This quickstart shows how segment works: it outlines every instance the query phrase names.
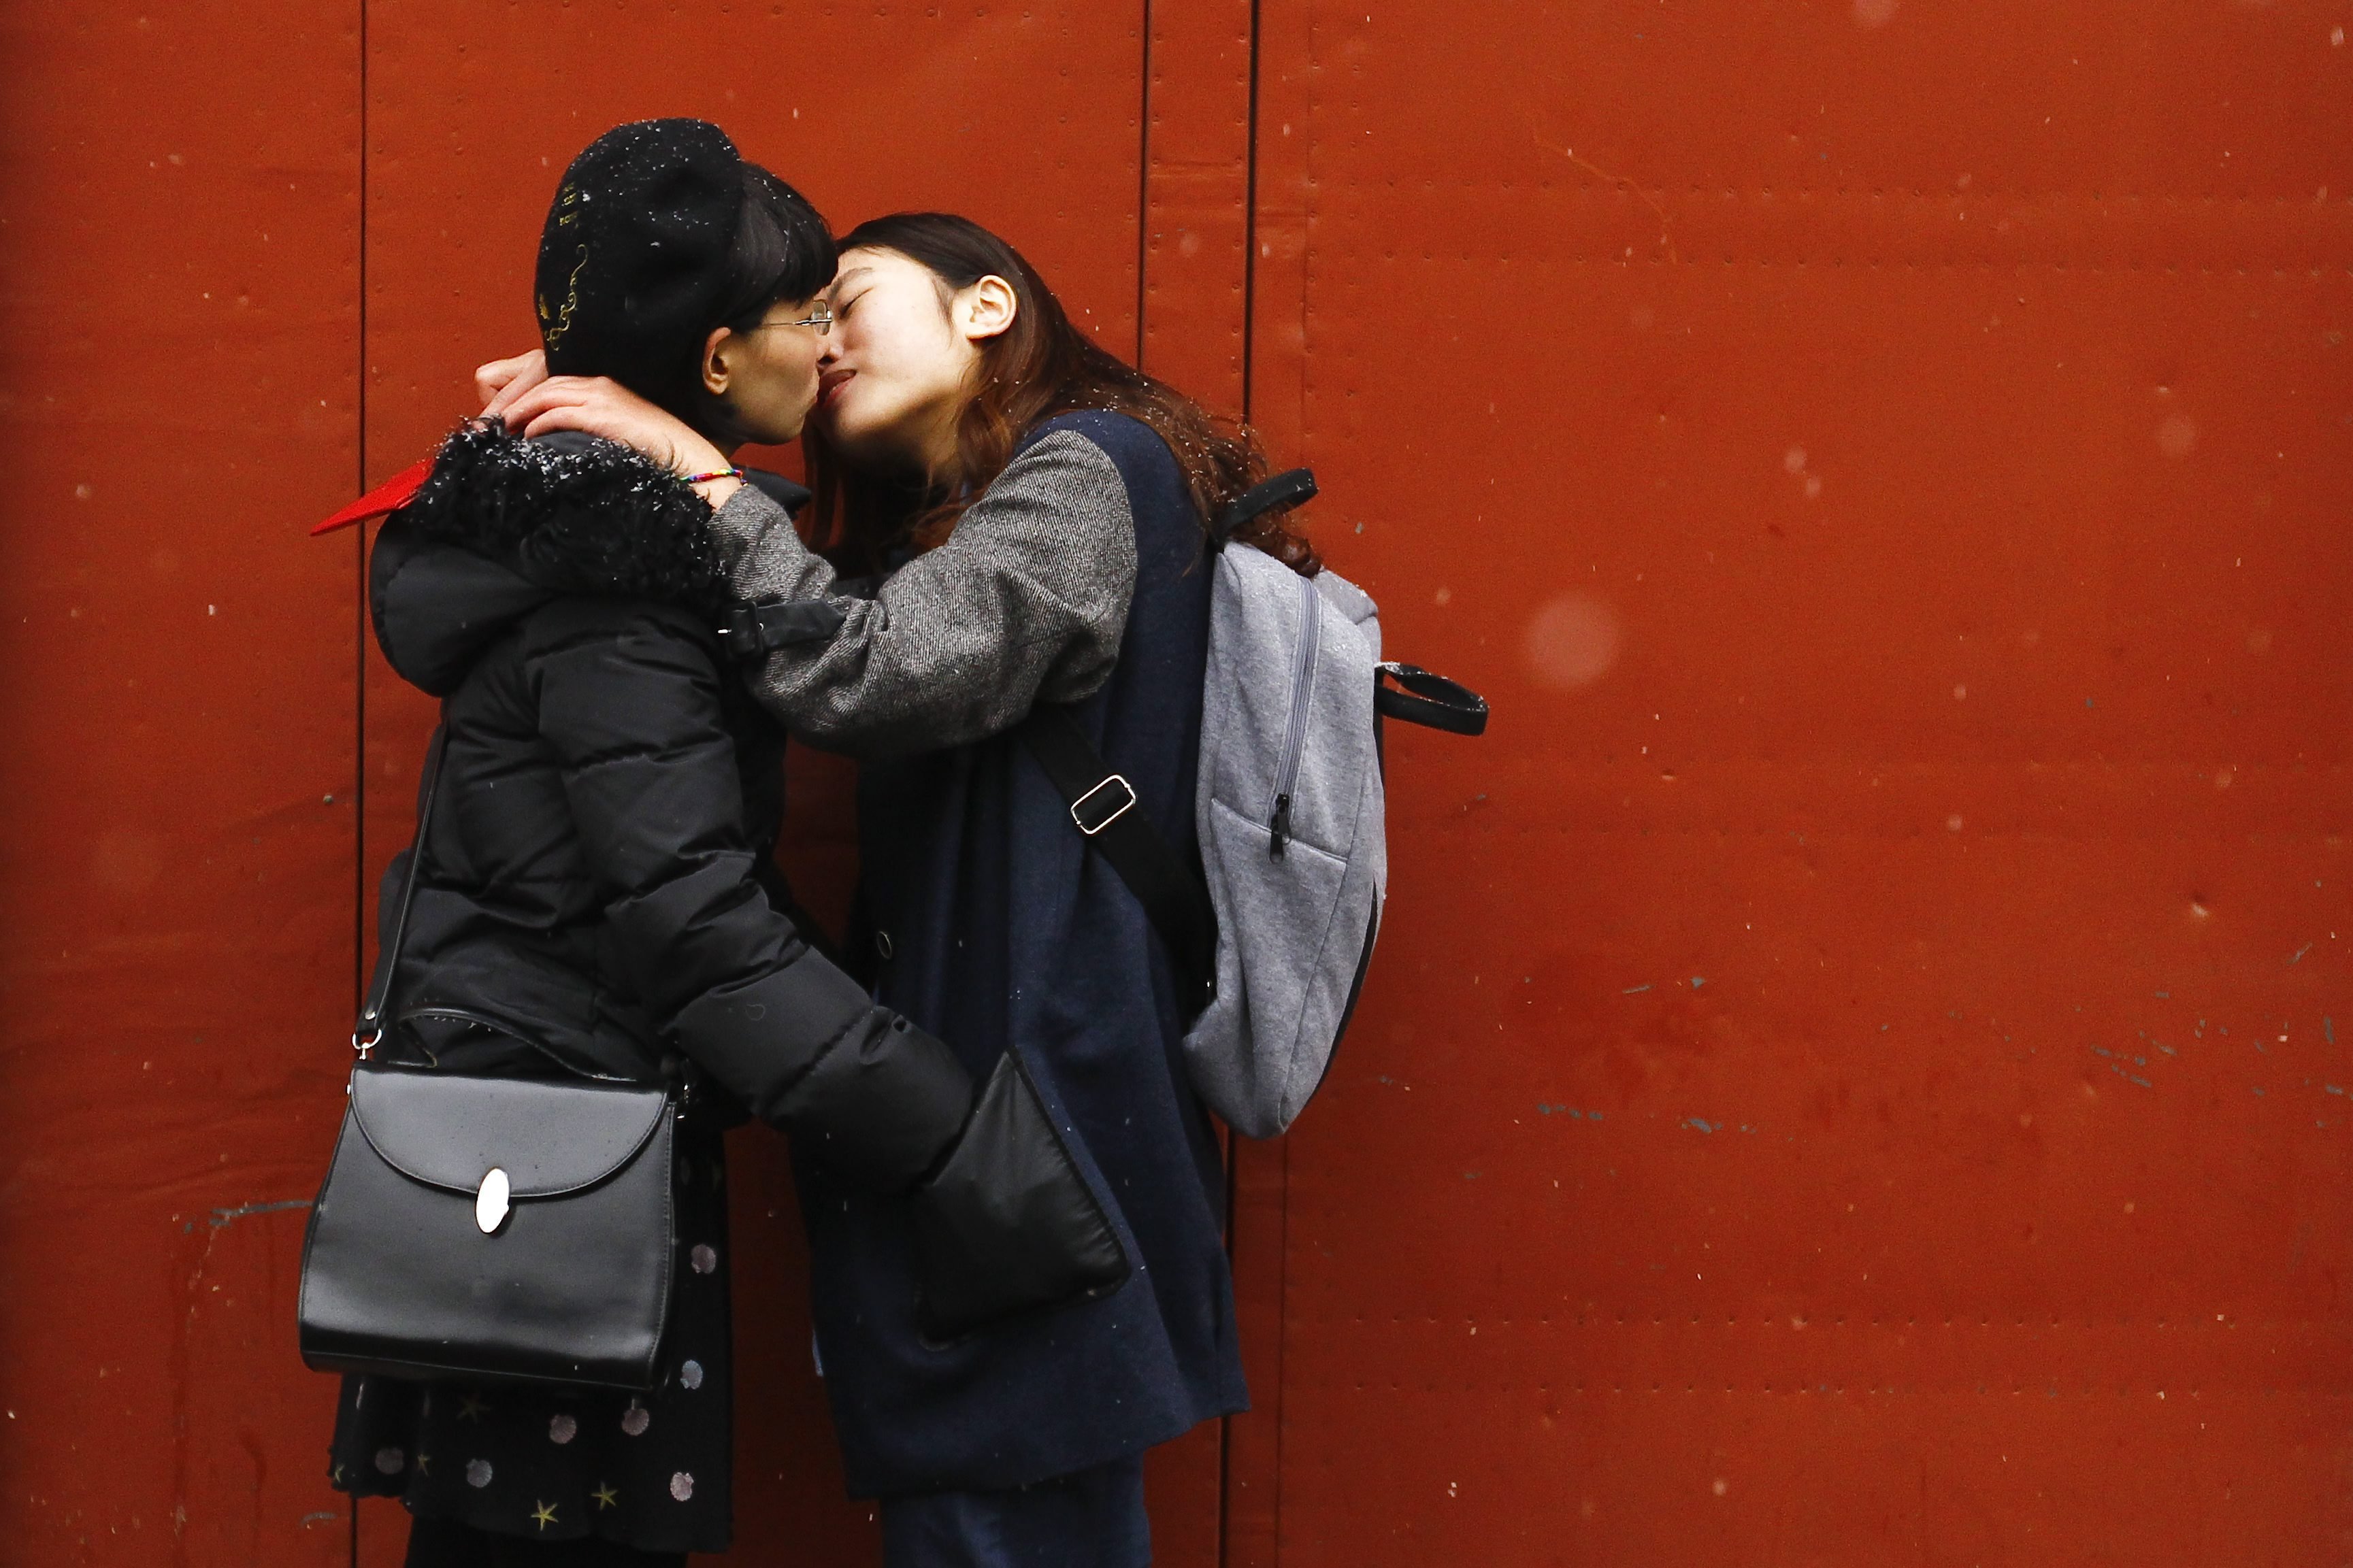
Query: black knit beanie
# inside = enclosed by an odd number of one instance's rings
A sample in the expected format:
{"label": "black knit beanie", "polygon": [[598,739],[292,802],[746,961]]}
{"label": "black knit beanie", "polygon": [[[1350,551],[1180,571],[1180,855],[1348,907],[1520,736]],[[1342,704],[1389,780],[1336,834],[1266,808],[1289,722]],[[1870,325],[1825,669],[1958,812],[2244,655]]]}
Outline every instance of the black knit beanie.
{"label": "black knit beanie", "polygon": [[727,264],[744,200],[744,165],[730,139],[716,125],[690,118],[626,123],[605,133],[577,156],[567,169],[544,225],[535,279],[537,316],[551,374],[609,375],[658,402],[676,399],[693,386],[703,340],[728,307]]}

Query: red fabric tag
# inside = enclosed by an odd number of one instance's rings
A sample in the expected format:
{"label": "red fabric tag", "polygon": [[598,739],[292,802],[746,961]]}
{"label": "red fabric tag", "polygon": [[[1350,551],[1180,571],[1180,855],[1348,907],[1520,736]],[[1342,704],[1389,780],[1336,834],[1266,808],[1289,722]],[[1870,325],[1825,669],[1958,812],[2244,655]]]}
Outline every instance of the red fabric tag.
{"label": "red fabric tag", "polygon": [[427,457],[314,526],[310,531],[314,537],[396,510],[406,504],[429,476],[435,458]]}

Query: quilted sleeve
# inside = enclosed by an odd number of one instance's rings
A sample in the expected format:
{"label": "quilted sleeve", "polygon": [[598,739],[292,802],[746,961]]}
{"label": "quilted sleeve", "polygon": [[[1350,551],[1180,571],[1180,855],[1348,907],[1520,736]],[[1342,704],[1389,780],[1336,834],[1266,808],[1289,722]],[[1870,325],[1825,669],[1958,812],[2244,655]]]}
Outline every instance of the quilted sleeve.
{"label": "quilted sleeve", "polygon": [[543,740],[557,759],[575,826],[607,915],[602,959],[616,982],[649,1011],[679,1047],[760,1115],[842,1172],[888,1191],[912,1183],[934,1163],[960,1129],[971,1101],[970,1078],[943,1044],[882,1007],[804,941],[757,885],[731,737],[723,725],[713,659],[685,613],[624,600],[576,597],[532,616],[525,655]]}

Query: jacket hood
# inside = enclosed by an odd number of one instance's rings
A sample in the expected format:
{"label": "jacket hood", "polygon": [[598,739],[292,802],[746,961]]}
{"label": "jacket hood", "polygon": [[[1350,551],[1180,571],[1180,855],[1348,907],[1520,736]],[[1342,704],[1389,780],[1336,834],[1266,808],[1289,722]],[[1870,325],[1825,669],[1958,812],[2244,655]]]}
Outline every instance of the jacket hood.
{"label": "jacket hood", "polygon": [[[724,570],[709,526],[710,509],[679,477],[627,447],[567,431],[531,440],[509,436],[494,424],[469,424],[447,439],[424,486],[383,526],[371,558],[371,613],[379,645],[396,673],[432,696],[448,695],[486,647],[519,619],[554,598],[578,594],[611,595],[670,603],[715,617],[730,598]],[[771,491],[790,483],[762,475]]]}

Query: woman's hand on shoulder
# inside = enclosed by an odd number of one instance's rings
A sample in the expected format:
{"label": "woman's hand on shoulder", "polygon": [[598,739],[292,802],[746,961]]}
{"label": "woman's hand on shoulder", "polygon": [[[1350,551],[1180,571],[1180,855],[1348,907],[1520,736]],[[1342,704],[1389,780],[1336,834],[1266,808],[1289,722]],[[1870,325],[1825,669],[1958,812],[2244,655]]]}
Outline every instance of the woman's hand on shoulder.
{"label": "woman's hand on shoulder", "polygon": [[489,362],[478,367],[474,374],[475,394],[483,405],[480,418],[502,417],[516,399],[549,378],[544,352],[535,350],[522,355]]}
{"label": "woman's hand on shoulder", "polygon": [[[557,430],[575,430],[629,446],[652,460],[683,475],[723,471],[731,466],[726,455],[680,419],[607,377],[554,376],[541,381],[510,400],[502,414],[509,428],[529,437]],[[715,508],[741,484],[727,477],[697,485],[698,491]]]}

